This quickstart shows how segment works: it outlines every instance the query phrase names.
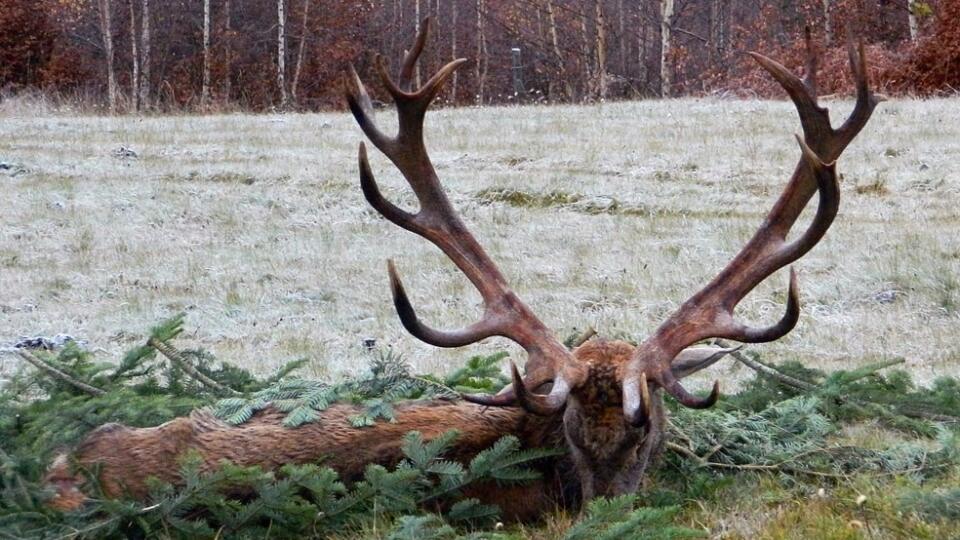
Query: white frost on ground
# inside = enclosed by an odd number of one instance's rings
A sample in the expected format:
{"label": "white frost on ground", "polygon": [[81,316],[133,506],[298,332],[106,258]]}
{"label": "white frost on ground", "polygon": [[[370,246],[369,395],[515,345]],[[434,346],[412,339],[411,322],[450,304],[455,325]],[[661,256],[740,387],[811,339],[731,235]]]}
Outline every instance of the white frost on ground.
{"label": "white frost on ground", "polygon": [[[364,202],[357,183],[356,147],[362,135],[347,114],[269,116],[73,117],[0,109],[0,181],[0,343],[23,336],[69,334],[88,341],[102,359],[116,359],[158,321],[182,310],[188,314],[184,344],[206,347],[219,357],[264,372],[301,355],[314,359],[307,375],[323,376],[357,369],[368,337],[403,352],[419,371],[447,370],[474,353],[516,347],[499,338],[462,350],[438,350],[419,343],[402,330],[389,299],[384,259],[395,258],[420,315],[435,326],[459,326],[479,315],[479,297],[434,246],[380,219]],[[520,294],[562,337],[592,324],[604,335],[643,338],[675,307],[715,275],[757,227],[791,173],[799,154],[792,136],[800,127],[789,103],[685,99],[582,106],[434,110],[428,118],[428,145],[453,202]],[[839,218],[823,242],[798,264],[804,310],[797,330],[778,343],[751,347],[771,360],[796,359],[830,370],[900,356],[922,382],[942,373],[960,373],[960,101],[906,101],[882,103],[870,124],[840,160],[843,194]],[[555,191],[587,198],[587,204],[530,208],[481,203],[477,195],[484,188],[507,188],[540,195]],[[786,273],[780,272],[746,299],[738,312],[758,323],[776,320],[783,308]],[[373,155],[374,168],[387,196],[409,205],[412,198],[383,156]],[[646,211],[638,215],[590,212],[613,203]],[[724,363],[702,377],[742,377]],[[831,103],[837,122],[851,103]]]}

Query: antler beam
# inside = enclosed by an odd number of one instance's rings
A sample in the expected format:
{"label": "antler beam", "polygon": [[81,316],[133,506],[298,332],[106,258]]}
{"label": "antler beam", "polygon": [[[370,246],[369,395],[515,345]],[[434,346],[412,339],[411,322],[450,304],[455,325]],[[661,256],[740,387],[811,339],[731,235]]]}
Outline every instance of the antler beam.
{"label": "antler beam", "polygon": [[[528,354],[525,379],[513,368],[514,384],[497,396],[463,396],[471,401],[492,405],[518,404],[537,414],[548,414],[562,407],[570,387],[585,378],[584,370],[574,362],[570,353],[507,285],[505,278],[454,210],[439,180],[426,150],[423,137],[423,122],[427,110],[448,79],[467,60],[457,59],[444,66],[420,88],[414,90],[411,79],[414,67],[427,39],[430,18],[424,21],[413,47],[405,56],[397,83],[389,76],[384,59],[378,55],[375,61],[380,79],[395,103],[399,121],[399,131],[393,138],[385,134],[376,125],[370,98],[355,70],[351,69],[346,93],[350,109],[366,136],[400,170],[417,197],[420,208],[415,214],[401,209],[386,199],[379,190],[368,160],[365,145],[360,143],[358,157],[362,192],[370,205],[391,222],[430,241],[443,251],[467,277],[480,293],[485,305],[483,317],[475,323],[459,330],[448,331],[430,328],[417,317],[393,261],[387,263],[395,307],[404,326],[411,334],[425,342],[439,347],[460,347],[493,336],[507,337],[522,346]],[[553,381],[553,389],[548,396],[534,394],[531,390]]]}
{"label": "antler beam", "polygon": [[[866,123],[876,106],[883,98],[869,91],[864,45],[856,46],[848,39],[849,58],[857,89],[857,101],[852,113],[840,128],[833,129],[827,109],[818,105],[816,85],[816,57],[807,32],[807,73],[804,81],[773,60],[758,53],[749,53],[785,90],[797,108],[804,136],[798,138],[802,156],[784,191],[755,235],[724,269],[705,287],[688,300],[658,328],[654,335],[639,346],[626,371],[623,383],[625,418],[635,423],[643,419],[642,388],[647,379],[663,388],[685,406],[699,408],[713,406],[719,395],[719,383],[715,383],[708,398],[699,398],[686,391],[680,383],[674,360],[683,349],[701,340],[713,337],[727,338],[746,343],[766,342],[778,339],[792,330],[799,318],[799,297],[796,273],[791,268],[786,313],[778,323],[765,328],[754,328],[736,321],[733,314],[738,303],[760,283],[779,269],[799,259],[818,243],[832,224],[839,207],[839,187],[837,183],[835,161]],[[788,244],[787,235],[815,192],[820,193],[817,211],[810,225],[800,237]]]}

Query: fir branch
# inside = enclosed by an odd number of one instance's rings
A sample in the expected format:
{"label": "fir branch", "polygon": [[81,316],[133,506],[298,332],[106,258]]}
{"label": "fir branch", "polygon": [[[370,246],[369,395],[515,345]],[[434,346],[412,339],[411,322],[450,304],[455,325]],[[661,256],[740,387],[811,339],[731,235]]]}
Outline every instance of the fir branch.
{"label": "fir branch", "polygon": [[205,385],[218,391],[234,395],[240,395],[241,393],[233,389],[220,384],[198,370],[175,348],[169,344],[155,337],[150,337],[147,342],[147,345],[155,349],[162,354],[183,371],[196,380]]}
{"label": "fir branch", "polygon": [[[786,385],[802,391],[811,392],[816,390],[818,386],[785,374],[767,365],[751,359],[738,349],[729,354],[735,359],[745,365],[759,374],[772,378]],[[728,343],[721,339],[715,339],[714,344],[720,347],[729,347]]]}
{"label": "fir branch", "polygon": [[66,383],[92,396],[103,396],[106,392],[103,390],[78,380],[74,378],[29,352],[25,350],[16,350],[17,354],[23,359],[49,375]]}

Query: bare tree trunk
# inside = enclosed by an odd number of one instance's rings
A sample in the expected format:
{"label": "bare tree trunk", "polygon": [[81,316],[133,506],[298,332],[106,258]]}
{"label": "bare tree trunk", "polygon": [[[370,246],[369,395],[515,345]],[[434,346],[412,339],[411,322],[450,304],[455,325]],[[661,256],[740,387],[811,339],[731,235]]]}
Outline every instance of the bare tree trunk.
{"label": "bare tree trunk", "polygon": [[728,18],[728,0],[710,0],[710,15],[709,38],[708,42],[709,50],[708,61],[711,68],[723,69],[726,56],[726,42]]}
{"label": "bare tree trunk", "polygon": [[908,21],[910,37],[911,41],[915,41],[917,39],[919,32],[919,26],[917,17],[915,11],[915,0],[906,0],[907,2]]}
{"label": "bare tree trunk", "polygon": [[111,113],[117,112],[117,88],[115,71],[114,66],[114,54],[111,17],[111,7],[110,0],[99,0],[99,9],[100,27],[106,60],[108,95],[109,108]]}
{"label": "bare tree trunk", "polygon": [[673,66],[670,56],[672,42],[671,44],[672,21],[675,7],[674,0],[661,0],[660,8],[661,30],[661,40],[660,63],[661,84],[660,91],[661,97],[669,97],[671,94],[671,87],[673,83]]}
{"label": "bare tree trunk", "polygon": [[231,100],[232,88],[232,61],[233,55],[232,44],[233,40],[231,6],[231,0],[225,0],[224,5],[224,65],[223,90],[223,99],[228,102]]}
{"label": "bare tree trunk", "polygon": [[619,0],[618,5],[618,24],[619,38],[620,60],[620,74],[622,77],[626,77],[628,73],[628,43],[625,30],[625,19],[627,18],[623,0]]}
{"label": "bare tree trunk", "polygon": [[648,26],[645,21],[641,21],[637,34],[638,48],[638,82],[645,91],[649,82],[649,76],[647,64],[647,44]]}
{"label": "bare tree trunk", "polygon": [[592,56],[590,49],[590,41],[588,33],[587,21],[586,6],[581,6],[581,10],[579,14],[581,37],[580,43],[581,47],[581,59],[582,79],[584,83],[582,95],[588,98],[592,92],[591,86],[593,81]]}
{"label": "bare tree trunk", "polygon": [[603,0],[595,0],[596,60],[597,65],[596,74],[596,83],[597,97],[601,100],[605,100],[607,95],[608,87],[607,58],[607,42],[605,24],[605,19],[603,9]]}
{"label": "bare tree trunk", "polygon": [[210,87],[211,53],[210,49],[211,35],[211,11],[210,0],[203,0],[203,58],[202,77],[201,100],[201,109],[206,110],[209,105],[210,95]]}
{"label": "bare tree trunk", "polygon": [[277,0],[278,25],[277,44],[277,84],[280,95],[280,108],[285,109],[288,103],[287,88],[285,79],[286,43],[286,28],[285,5],[285,0]]}
{"label": "bare tree trunk", "polygon": [[294,103],[298,103],[298,87],[303,64],[304,52],[306,47],[307,39],[309,11],[311,0],[303,0],[301,35],[298,47],[297,58],[291,92]]}
{"label": "bare tree trunk", "polygon": [[477,91],[477,103],[482,105],[484,102],[484,94],[488,63],[486,38],[484,32],[484,25],[483,21],[484,13],[484,4],[483,0],[476,0],[477,16],[477,58],[476,69]]}
{"label": "bare tree trunk", "polygon": [[[415,35],[419,35],[421,20],[421,0],[415,0],[415,19],[414,23]],[[423,62],[417,62],[415,66],[415,71],[414,78],[416,87],[420,89],[421,83],[421,75],[420,64]]]}
{"label": "bare tree trunk", "polygon": [[822,0],[824,24],[825,36],[825,45],[829,47],[832,43],[833,37],[832,27],[831,0]]}
{"label": "bare tree trunk", "polygon": [[567,78],[565,62],[559,44],[554,4],[554,0],[547,0],[548,18],[552,48],[565,96],[568,99],[573,99],[572,90],[571,86]]}
{"label": "bare tree trunk", "polygon": [[151,63],[150,19],[149,0],[142,0],[141,7],[141,32],[140,36],[141,44],[140,49],[142,54],[141,71],[139,79],[139,98],[138,102],[141,109],[148,109],[150,106],[150,85]]}
{"label": "bare tree trunk", "polygon": [[[451,60],[457,60],[457,19],[458,13],[457,4],[457,0],[453,0],[451,7]],[[455,104],[457,100],[458,86],[458,75],[457,70],[453,72],[451,84],[451,103]]]}
{"label": "bare tree trunk", "polygon": [[140,111],[139,89],[140,67],[140,61],[138,47],[135,7],[135,0],[129,0],[130,32],[132,67],[131,90],[131,99],[135,111]]}
{"label": "bare tree trunk", "polygon": [[[403,8],[401,0],[394,0],[392,6],[391,29],[403,28]],[[387,51],[387,55],[394,55],[397,51],[397,34],[400,32],[393,31],[389,32],[389,45]]]}

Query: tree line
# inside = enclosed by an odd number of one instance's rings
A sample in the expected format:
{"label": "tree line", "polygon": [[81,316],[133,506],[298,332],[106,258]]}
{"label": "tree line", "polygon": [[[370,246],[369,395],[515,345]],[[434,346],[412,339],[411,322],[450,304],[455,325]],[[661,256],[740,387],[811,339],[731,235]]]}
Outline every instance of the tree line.
{"label": "tree line", "polygon": [[[528,102],[575,102],[712,93],[763,95],[772,90],[741,53],[758,49],[801,66],[803,33],[808,28],[827,65],[842,57],[846,34],[852,33],[868,42],[881,89],[925,94],[951,91],[959,86],[960,40],[955,22],[960,16],[960,0],[508,0],[5,0],[0,15],[0,97],[31,91],[116,112],[150,110],[312,110],[342,106],[340,80],[350,63],[364,75],[373,75],[373,51],[382,53],[395,68],[425,16],[434,18],[434,33],[422,59],[424,74],[459,56],[472,60],[456,74],[442,99],[457,104]],[[849,85],[839,68],[827,74],[826,89],[842,93]]]}

